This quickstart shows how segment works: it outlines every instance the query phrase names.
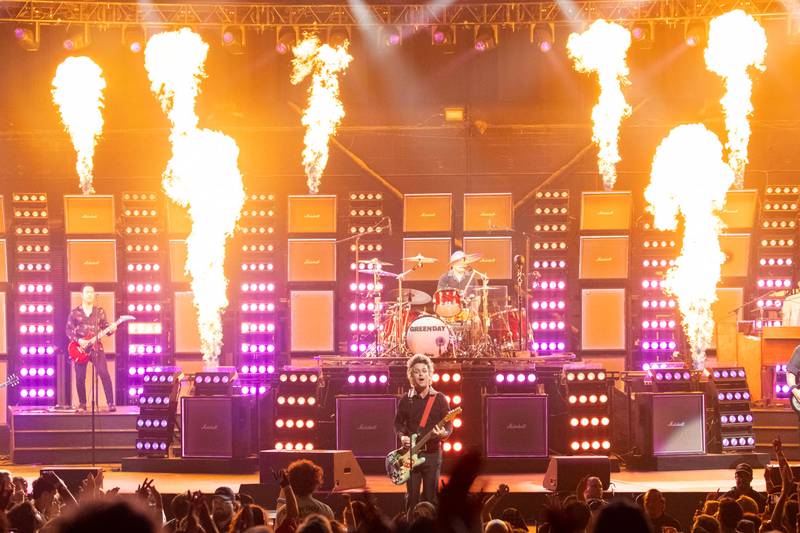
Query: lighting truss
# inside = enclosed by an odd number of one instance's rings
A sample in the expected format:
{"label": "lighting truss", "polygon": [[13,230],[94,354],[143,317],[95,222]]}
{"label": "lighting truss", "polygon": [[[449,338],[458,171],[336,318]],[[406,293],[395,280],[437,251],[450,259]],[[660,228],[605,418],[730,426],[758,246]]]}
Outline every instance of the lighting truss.
{"label": "lighting truss", "polygon": [[34,1],[7,1],[0,4],[0,22],[53,24],[89,24],[106,28],[138,24],[148,27],[173,28],[184,26],[219,27],[233,24],[249,28],[265,29],[282,26],[315,26],[320,29],[335,26],[374,26],[427,27],[439,25],[523,25],[541,22],[560,23],[591,20],[600,18],[619,21],[656,21],[668,23],[685,22],[692,19],[709,19],[734,9],[744,9],[755,18],[788,19],[789,13],[784,3],[776,0],[735,0],[724,3],[713,0],[654,0],[641,2],[630,0],[604,1],[585,0],[566,3],[556,1],[488,4],[478,3],[458,3],[448,6],[413,4],[379,5],[293,5],[243,3],[239,4],[216,4],[109,2]]}

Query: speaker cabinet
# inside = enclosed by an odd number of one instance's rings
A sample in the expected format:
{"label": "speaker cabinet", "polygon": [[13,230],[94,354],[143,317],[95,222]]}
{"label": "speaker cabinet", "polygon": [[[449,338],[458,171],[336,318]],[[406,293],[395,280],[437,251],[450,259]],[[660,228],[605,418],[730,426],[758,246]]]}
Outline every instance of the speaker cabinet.
{"label": "speaker cabinet", "polygon": [[112,195],[64,195],[65,207],[65,233],[69,235],[90,234],[96,235],[103,234],[115,234],[114,199]]}
{"label": "speaker cabinet", "polygon": [[334,291],[290,291],[290,343],[289,352],[333,352],[335,348],[335,298]]}
{"label": "speaker cabinet", "polygon": [[724,278],[737,277],[744,277],[748,276],[750,248],[750,234],[722,234],[719,238],[720,248],[725,256],[725,260],[721,267],[721,276]]}
{"label": "speaker cabinet", "polygon": [[725,205],[719,215],[726,228],[730,230],[737,230],[750,229],[753,227],[757,210],[757,190],[736,190],[727,192]]}
{"label": "speaker cabinet", "polygon": [[288,282],[336,282],[336,243],[334,239],[288,239]]}
{"label": "speaker cabinet", "polygon": [[193,303],[193,294],[189,291],[183,291],[174,293],[174,319],[175,353],[201,353],[201,346],[200,335],[197,322],[197,312]]}
{"label": "speaker cabinet", "polygon": [[436,281],[443,274],[447,271],[448,267],[449,258],[451,254],[451,239],[447,237],[440,238],[403,238],[403,257],[411,257],[419,254],[437,259],[437,263],[430,265],[426,265],[422,268],[410,273],[405,279],[409,281]]}
{"label": "speaker cabinet", "polygon": [[442,194],[405,194],[404,199],[404,222],[403,227],[405,232],[450,232],[452,228],[452,194],[447,192]]}
{"label": "speaker cabinet", "polygon": [[289,234],[306,233],[314,234],[319,233],[333,233],[337,232],[336,199],[336,195],[289,195],[288,200],[288,230]]}
{"label": "speaker cabinet", "polygon": [[259,454],[259,464],[260,482],[267,485],[276,484],[273,472],[277,472],[288,467],[292,462],[306,458],[322,468],[324,473],[324,478],[319,490],[325,492],[362,488],[366,487],[366,481],[362,470],[351,450],[322,450],[298,452],[293,452],[270,450],[262,450]]}
{"label": "speaker cabinet", "polygon": [[167,230],[168,234],[178,236],[188,236],[192,229],[192,222],[187,209],[168,199],[166,212],[167,218]]}
{"label": "speaker cabinet", "polygon": [[390,451],[398,447],[393,422],[396,414],[397,398],[392,395],[382,395],[378,396],[336,396],[336,422],[337,450],[351,450],[356,458],[383,458]]}
{"label": "speaker cabinet", "polygon": [[511,193],[465,193],[464,198],[463,231],[468,232],[510,230],[513,225],[513,210]]}
{"label": "speaker cabinet", "polygon": [[581,289],[581,350],[610,351],[626,350],[626,342],[625,289]]}
{"label": "speaker cabinet", "polygon": [[511,237],[464,237],[463,241],[464,245],[464,252],[468,254],[475,253],[483,254],[480,260],[474,265],[476,269],[485,274],[492,280],[503,280],[510,279],[512,275],[512,242]]}
{"label": "speaker cabinet", "polygon": [[636,411],[633,425],[636,444],[644,455],[650,456],[673,455],[706,454],[705,423],[704,394],[700,392],[694,393],[637,393],[635,405]]}
{"label": "speaker cabinet", "polygon": [[[7,332],[6,325],[7,317],[6,319],[7,311],[7,293],[4,291],[0,291],[0,354],[7,354]],[[5,372],[0,372],[0,376],[7,375]],[[0,394],[6,392],[4,389],[0,390]],[[0,402],[0,405],[5,405],[5,402]]]}
{"label": "speaker cabinet", "polygon": [[[96,291],[96,305],[104,309],[107,319],[110,323],[116,320],[115,293],[110,291]],[[102,343],[106,353],[115,353],[117,335],[110,335],[102,339]],[[73,291],[70,294],[70,310],[81,304],[81,292]],[[109,369],[111,374],[112,382],[114,381],[115,377],[114,373]],[[98,395],[104,401],[105,397],[103,393]]]}
{"label": "speaker cabinet", "polygon": [[535,394],[497,394],[484,396],[485,413],[484,442],[487,457],[545,457],[549,456],[548,435],[548,419],[547,396]]}
{"label": "speaker cabinet", "polygon": [[176,240],[169,240],[169,264],[170,280],[174,283],[187,283],[191,281],[185,270],[187,255],[187,245],[186,240]]}
{"label": "speaker cabinet", "polygon": [[117,281],[116,240],[81,240],[67,239],[67,248],[68,283],[82,283],[86,282],[97,283],[113,283]]}
{"label": "speaker cabinet", "polygon": [[588,476],[599,477],[605,489],[610,485],[610,462],[608,457],[604,456],[552,456],[550,460],[543,482],[543,488],[553,491],[575,491],[580,481]]}
{"label": "speaker cabinet", "polygon": [[208,397],[184,397],[181,401],[181,434],[182,456],[186,458],[241,458],[249,456],[252,425],[251,414],[252,398],[240,396],[210,396]]}
{"label": "speaker cabinet", "polygon": [[0,239],[0,283],[6,283],[9,281],[8,276],[8,264],[7,245],[7,241],[4,239]]}
{"label": "speaker cabinet", "polygon": [[585,231],[626,231],[630,229],[633,202],[631,192],[583,192],[581,200],[581,219],[580,230]]}
{"label": "speaker cabinet", "polygon": [[628,271],[629,238],[625,236],[581,236],[580,241],[579,278],[586,280],[628,279]]}

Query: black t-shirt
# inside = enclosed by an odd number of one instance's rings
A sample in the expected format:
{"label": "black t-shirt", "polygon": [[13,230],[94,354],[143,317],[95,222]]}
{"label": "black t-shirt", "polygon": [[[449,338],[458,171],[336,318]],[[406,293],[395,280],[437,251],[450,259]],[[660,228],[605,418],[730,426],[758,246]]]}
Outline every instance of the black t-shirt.
{"label": "black t-shirt", "polygon": [[653,533],[661,533],[663,527],[672,527],[679,531],[683,531],[681,524],[673,517],[665,513],[663,513],[659,518],[655,519],[650,519],[653,526]]}
{"label": "black t-shirt", "polygon": [[794,350],[792,355],[787,365],[787,373],[795,374],[793,375],[797,376],[800,371],[800,346],[797,346]]}
{"label": "black t-shirt", "polygon": [[[449,405],[444,395],[436,391],[431,387],[427,396],[422,398],[413,388],[400,399],[395,418],[395,430],[398,436],[409,436],[416,434],[421,437],[433,428],[449,411]],[[418,428],[431,393],[435,395],[435,399],[424,427]],[[427,446],[429,451],[435,450],[439,440],[433,436],[428,442],[434,444],[433,448]],[[452,424],[448,422],[445,426],[449,434],[452,430]]]}
{"label": "black t-shirt", "polygon": [[735,487],[734,487],[722,496],[734,499],[737,499],[743,495],[750,497],[755,500],[758,506],[760,512],[763,512],[766,504],[766,500],[765,496],[750,487],[745,491],[741,491]]}

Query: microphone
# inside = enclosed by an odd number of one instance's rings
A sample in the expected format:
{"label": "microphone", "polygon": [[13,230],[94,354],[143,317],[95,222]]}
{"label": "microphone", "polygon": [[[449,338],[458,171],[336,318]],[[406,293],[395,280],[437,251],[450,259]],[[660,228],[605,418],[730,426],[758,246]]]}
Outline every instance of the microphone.
{"label": "microphone", "polygon": [[513,261],[516,266],[521,267],[525,265],[525,256],[520,254],[518,254],[514,256]]}

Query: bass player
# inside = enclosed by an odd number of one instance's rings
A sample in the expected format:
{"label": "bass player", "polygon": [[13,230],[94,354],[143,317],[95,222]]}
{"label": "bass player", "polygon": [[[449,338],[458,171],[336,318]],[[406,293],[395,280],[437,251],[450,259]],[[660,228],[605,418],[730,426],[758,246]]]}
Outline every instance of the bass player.
{"label": "bass player", "polygon": [[452,424],[447,422],[442,429],[434,426],[448,414],[449,407],[445,396],[432,388],[431,384],[434,368],[431,359],[425,355],[416,354],[407,361],[407,375],[411,388],[399,401],[395,419],[395,430],[404,447],[410,447],[412,435],[422,436],[429,431],[433,431],[433,438],[427,442],[419,455],[425,461],[413,468],[406,486],[406,509],[411,510],[420,500],[420,486],[422,490],[422,499],[435,505],[442,460],[441,442],[449,436],[452,431]]}
{"label": "bass player", "polygon": [[82,288],[81,297],[81,303],[70,312],[66,328],[66,333],[70,342],[76,342],[87,351],[90,357],[86,362],[81,363],[75,362],[76,386],[79,400],[78,411],[83,412],[87,410],[86,387],[86,377],[89,360],[94,364],[104,389],[109,411],[116,411],[112,384],[108,369],[107,360],[102,343],[99,339],[92,344],[86,338],[90,338],[105,328],[110,328],[110,334],[116,330],[116,324],[109,325],[104,308],[95,305],[95,289],[90,285],[86,285]]}

